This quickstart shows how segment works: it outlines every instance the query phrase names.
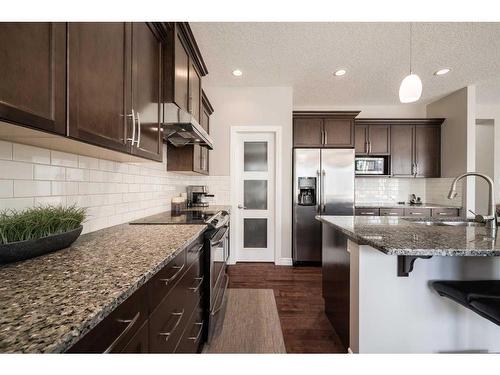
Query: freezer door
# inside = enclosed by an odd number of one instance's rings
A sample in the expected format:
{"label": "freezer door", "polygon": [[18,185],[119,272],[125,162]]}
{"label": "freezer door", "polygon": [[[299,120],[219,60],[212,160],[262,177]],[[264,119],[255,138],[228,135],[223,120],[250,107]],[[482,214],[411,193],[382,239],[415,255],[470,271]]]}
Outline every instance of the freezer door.
{"label": "freezer door", "polygon": [[355,149],[321,149],[321,158],[322,164],[321,168],[322,178],[322,215],[354,215],[354,179],[355,181],[354,167]]}
{"label": "freezer door", "polygon": [[[320,180],[319,176],[320,170],[320,149],[294,149],[294,170],[293,177],[294,181],[293,202],[293,262],[317,262],[321,261],[321,223],[314,218],[319,214],[319,203],[320,193],[318,189],[320,186]],[[299,199],[300,190],[299,187],[299,178],[306,177],[314,178],[316,182],[315,201],[315,205],[308,205],[300,204]]]}

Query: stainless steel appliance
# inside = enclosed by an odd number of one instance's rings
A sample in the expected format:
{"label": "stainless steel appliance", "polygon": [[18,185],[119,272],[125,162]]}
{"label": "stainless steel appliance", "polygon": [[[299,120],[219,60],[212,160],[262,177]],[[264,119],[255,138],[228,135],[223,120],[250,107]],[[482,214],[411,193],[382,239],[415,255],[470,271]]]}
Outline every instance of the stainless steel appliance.
{"label": "stainless steel appliance", "polygon": [[208,331],[206,339],[208,343],[215,337],[220,334],[225,313],[226,303],[226,291],[228,286],[229,280],[227,273],[227,263],[230,254],[229,239],[229,215],[222,211],[216,219],[216,226],[205,234],[205,249],[208,249],[209,256],[204,257],[206,261],[205,266],[210,278],[207,287],[207,298],[206,298],[208,309],[205,309],[205,319],[208,323]]}
{"label": "stainless steel appliance", "polygon": [[385,171],[385,157],[355,157],[355,175],[383,175]]}
{"label": "stainless steel appliance", "polygon": [[197,186],[191,185],[193,186],[187,186],[187,195],[188,207],[208,207],[209,203],[206,198],[209,197],[213,197],[213,195],[208,193],[208,189],[207,186]]}
{"label": "stainless steel appliance", "polygon": [[295,265],[304,262],[320,262],[322,245],[321,241],[321,223],[315,219],[315,215],[354,215],[354,169],[355,153],[354,149],[294,149],[294,167],[293,171],[294,187],[293,218],[293,261]]}

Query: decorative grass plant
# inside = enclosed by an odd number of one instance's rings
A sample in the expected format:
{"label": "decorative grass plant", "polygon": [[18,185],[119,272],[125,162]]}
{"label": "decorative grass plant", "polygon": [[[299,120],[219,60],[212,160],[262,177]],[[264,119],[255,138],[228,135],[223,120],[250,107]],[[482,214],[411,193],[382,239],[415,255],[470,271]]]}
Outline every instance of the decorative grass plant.
{"label": "decorative grass plant", "polygon": [[29,240],[34,240],[49,236],[63,233],[71,231],[79,227],[86,217],[86,209],[73,206],[64,207],[62,206],[41,206],[20,211],[9,210],[0,212],[0,245]]}

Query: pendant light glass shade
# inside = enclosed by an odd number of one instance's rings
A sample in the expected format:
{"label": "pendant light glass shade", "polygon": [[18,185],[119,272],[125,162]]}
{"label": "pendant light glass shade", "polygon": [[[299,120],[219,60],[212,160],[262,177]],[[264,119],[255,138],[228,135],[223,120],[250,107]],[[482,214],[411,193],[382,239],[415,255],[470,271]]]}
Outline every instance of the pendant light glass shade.
{"label": "pendant light glass shade", "polygon": [[421,80],[418,75],[412,73],[404,78],[401,84],[399,91],[399,98],[401,103],[410,103],[418,101],[420,99],[422,92],[422,84]]}

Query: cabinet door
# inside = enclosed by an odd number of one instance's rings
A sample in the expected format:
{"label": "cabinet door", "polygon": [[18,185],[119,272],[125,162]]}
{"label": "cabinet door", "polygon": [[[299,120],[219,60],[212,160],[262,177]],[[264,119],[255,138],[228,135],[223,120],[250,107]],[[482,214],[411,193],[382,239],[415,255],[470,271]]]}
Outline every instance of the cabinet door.
{"label": "cabinet door", "polygon": [[356,125],[355,128],[355,154],[358,155],[366,155],[368,151],[368,145],[367,141],[368,135],[368,126],[366,125]]}
{"label": "cabinet door", "polygon": [[323,120],[316,118],[304,118],[302,119],[298,118],[293,120],[293,131],[294,147],[323,147]]}
{"label": "cabinet door", "polygon": [[354,147],[354,123],[352,120],[336,119],[324,119],[324,147]]}
{"label": "cabinet door", "polygon": [[415,171],[417,176],[424,177],[440,177],[440,126],[430,126],[420,125],[415,127]]}
{"label": "cabinet door", "polygon": [[127,122],[131,123],[132,119],[126,116],[130,114],[130,24],[122,23],[69,23],[68,41],[69,45],[68,68],[69,100],[69,136],[84,141],[116,150],[130,152],[130,144],[127,140]]}
{"label": "cabinet door", "polygon": [[0,69],[1,73],[0,94],[0,120],[3,120],[65,135],[66,129],[66,26],[62,23],[52,23],[42,22],[32,23],[18,22],[14,23],[6,22],[0,24]]}
{"label": "cabinet door", "polygon": [[200,122],[201,104],[201,78],[193,64],[190,64],[189,71],[189,111],[198,122]]}
{"label": "cabinet door", "polygon": [[390,154],[390,125],[370,125],[368,131],[368,149],[370,154],[377,155],[386,155]]}
{"label": "cabinet door", "polygon": [[391,173],[395,176],[413,176],[413,138],[414,126],[410,125],[391,125],[391,138],[390,142],[391,146]]}
{"label": "cabinet door", "polygon": [[146,23],[132,23],[132,107],[136,113],[137,141],[132,149],[134,154],[156,160],[162,160],[162,146],[160,134],[160,130],[161,126],[160,122],[161,82],[160,78],[161,74],[161,42],[154,34]]}
{"label": "cabinet door", "polygon": [[179,34],[175,34],[174,59],[174,101],[179,107],[187,112],[189,109],[189,56]]}

